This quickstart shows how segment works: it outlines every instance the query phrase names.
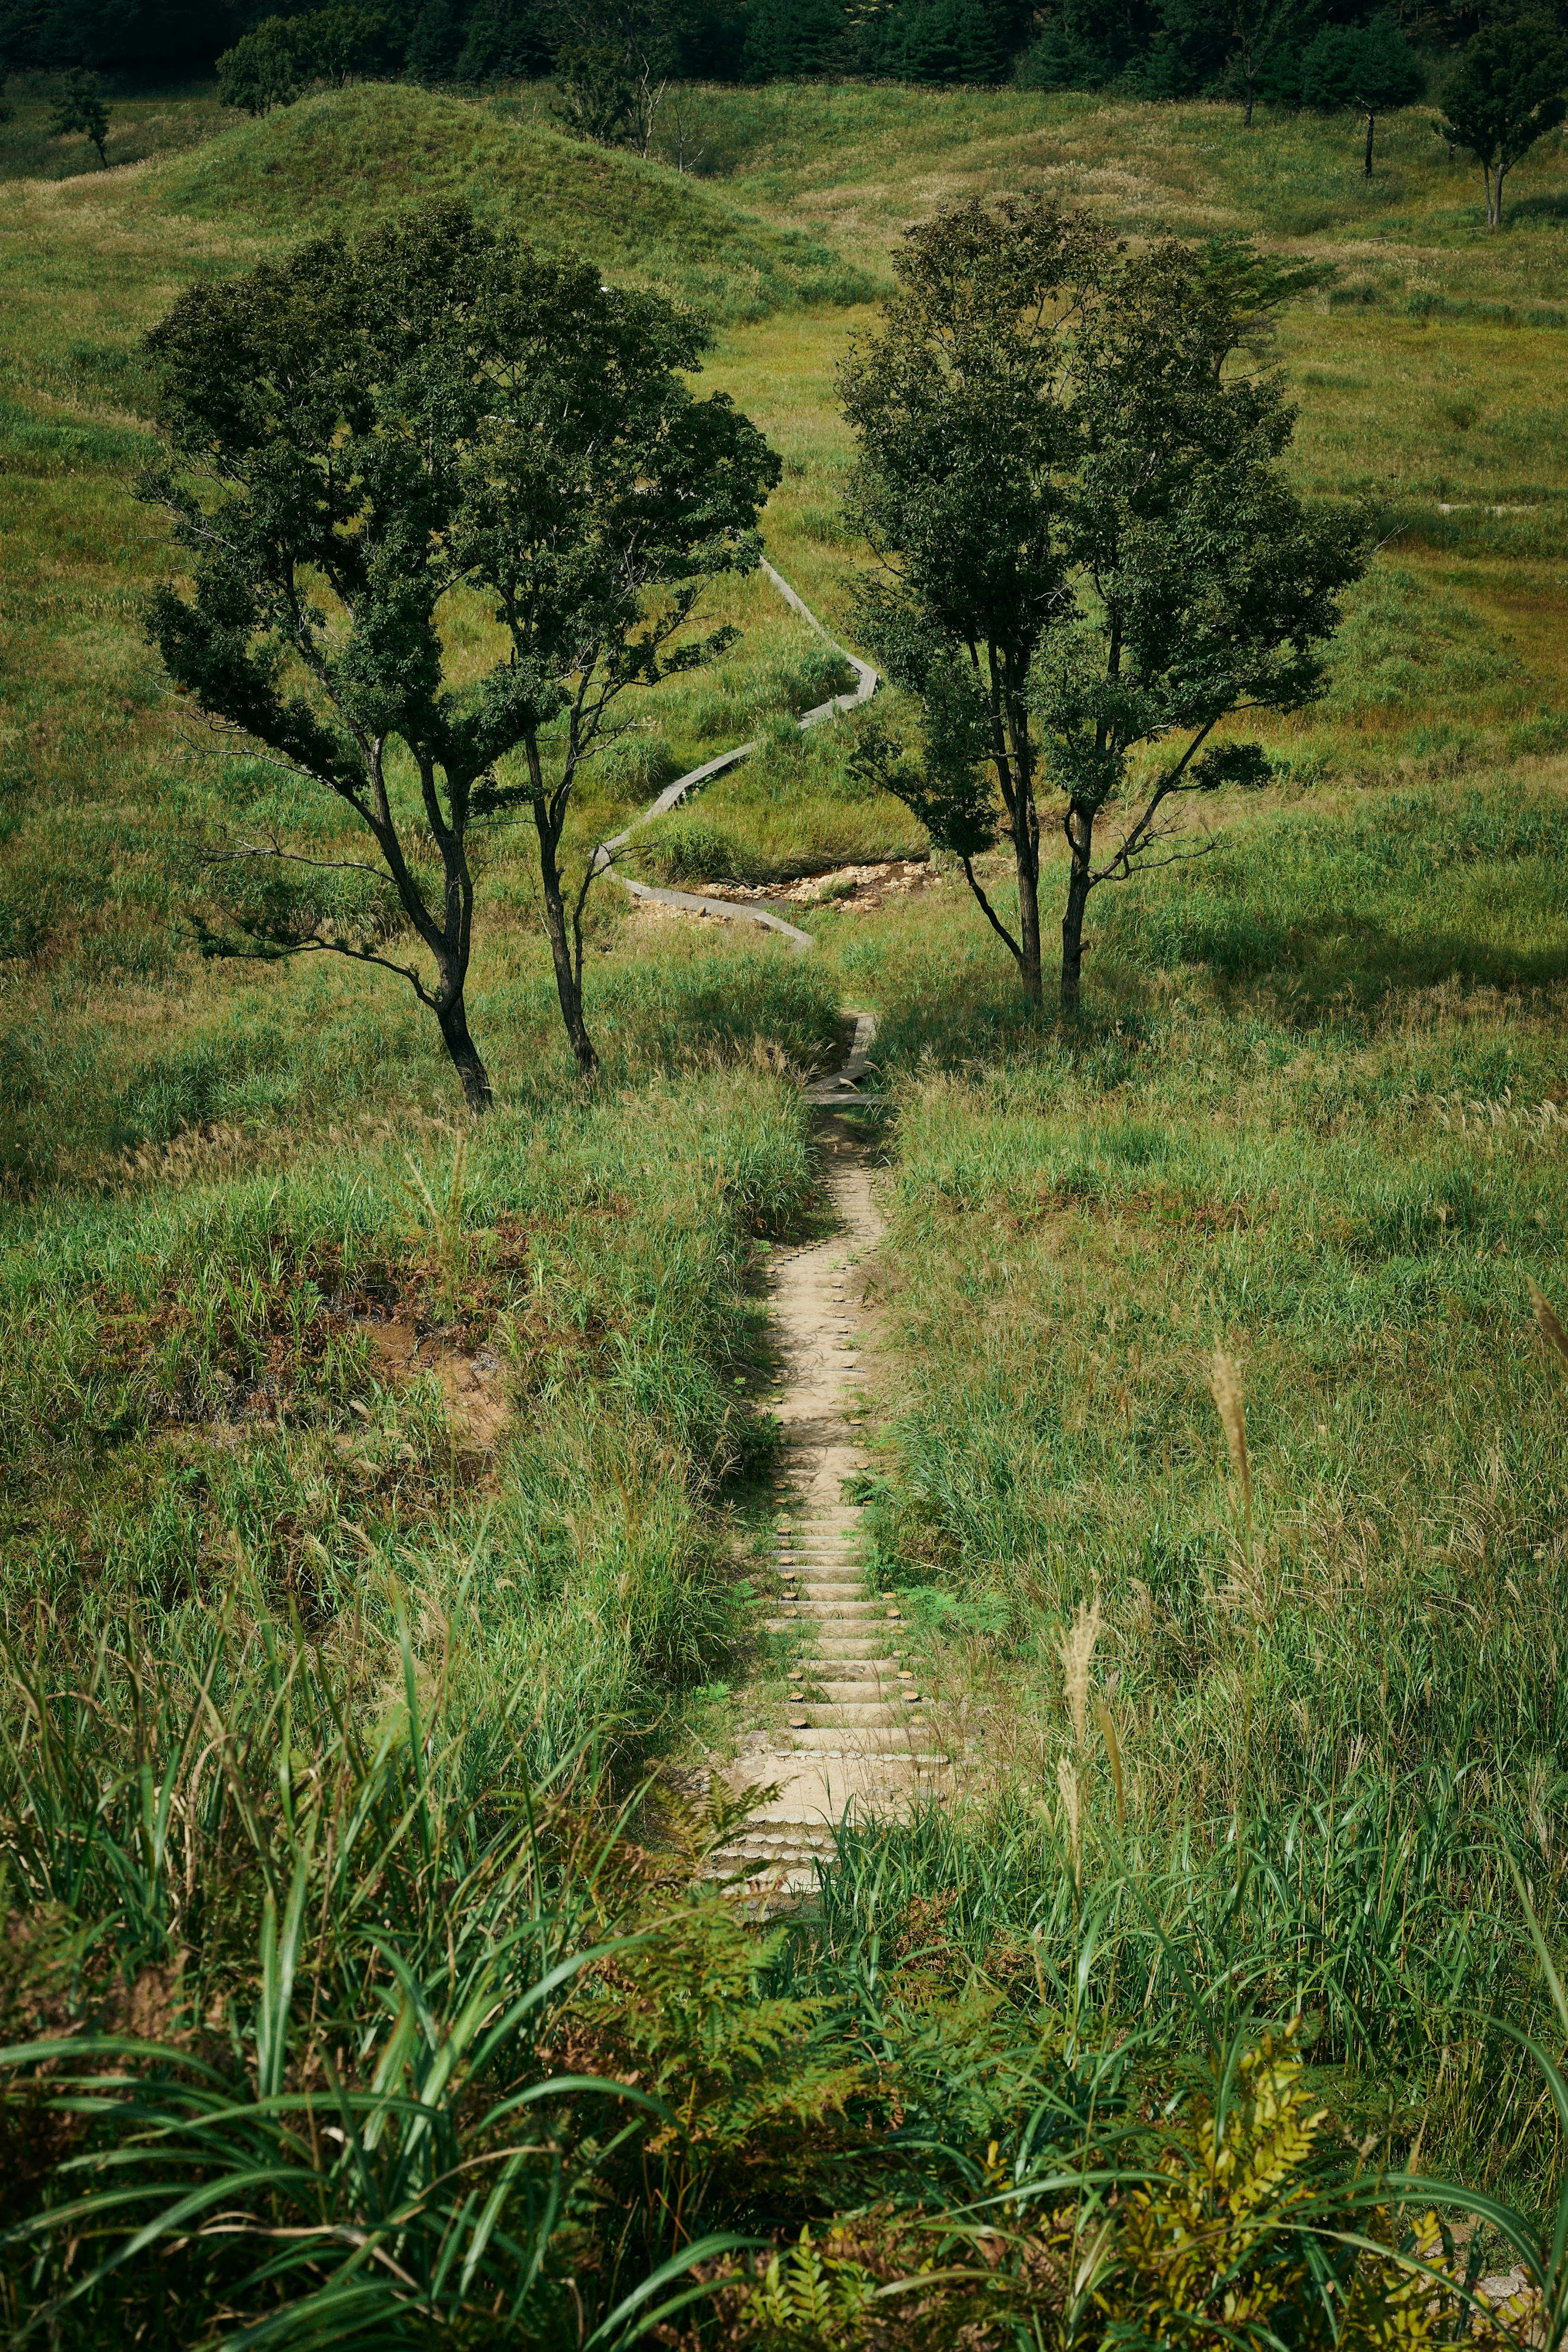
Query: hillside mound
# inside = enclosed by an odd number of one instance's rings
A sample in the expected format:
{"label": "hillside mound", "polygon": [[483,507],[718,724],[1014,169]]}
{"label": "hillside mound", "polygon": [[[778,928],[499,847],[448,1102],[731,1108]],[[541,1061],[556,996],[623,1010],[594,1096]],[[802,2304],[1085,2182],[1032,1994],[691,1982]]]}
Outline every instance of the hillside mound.
{"label": "hillside mound", "polygon": [[862,301],[874,290],[870,280],[821,240],[762,222],[706,186],[632,156],[576,142],[538,122],[507,121],[486,106],[404,85],[381,83],[330,92],[230,130],[159,169],[158,194],[172,209],[204,219],[246,217],[266,231],[292,235],[356,227],[410,204],[462,194],[477,210],[514,218],[543,248],[580,251],[618,278],[657,287],[729,321],[755,319],[800,303]]}

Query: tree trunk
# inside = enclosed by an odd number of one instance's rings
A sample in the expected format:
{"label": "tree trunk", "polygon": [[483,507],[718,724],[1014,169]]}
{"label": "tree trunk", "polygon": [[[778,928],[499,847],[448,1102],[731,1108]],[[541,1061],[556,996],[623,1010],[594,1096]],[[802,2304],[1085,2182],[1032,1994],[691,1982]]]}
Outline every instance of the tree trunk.
{"label": "tree trunk", "polygon": [[1500,163],[1495,174],[1495,184],[1489,173],[1488,187],[1488,207],[1489,227],[1494,231],[1500,229],[1502,195],[1504,172]]}
{"label": "tree trunk", "polygon": [[1025,994],[1036,1005],[1043,1000],[1039,900],[1039,851],[1038,821],[1030,794],[1020,796],[1014,833],[1015,860],[1019,896],[1019,961]]}
{"label": "tree trunk", "polygon": [[467,1024],[464,997],[461,990],[449,1004],[437,1007],[437,1018],[449,1055],[461,1081],[467,1107],[476,1116],[481,1116],[492,1107],[492,1091],[487,1071],[472,1041]]}
{"label": "tree trunk", "polygon": [[1250,129],[1253,121],[1254,100],[1254,90],[1252,76],[1249,74],[1247,79],[1244,120],[1244,128]]}
{"label": "tree trunk", "polygon": [[1375,115],[1369,110],[1366,120],[1366,131],[1364,176],[1369,181],[1373,176]]}
{"label": "tree trunk", "polygon": [[534,806],[540,847],[540,867],[546,926],[564,1024],[582,1077],[591,1080],[597,1074],[600,1062],[583,1020],[581,994],[556,857],[556,841],[543,801],[536,801]]}
{"label": "tree trunk", "polygon": [[1064,1011],[1076,1012],[1080,1004],[1083,918],[1090,891],[1093,812],[1074,803],[1068,812],[1067,831],[1072,855],[1067,900],[1062,921],[1062,951],[1061,1001]]}

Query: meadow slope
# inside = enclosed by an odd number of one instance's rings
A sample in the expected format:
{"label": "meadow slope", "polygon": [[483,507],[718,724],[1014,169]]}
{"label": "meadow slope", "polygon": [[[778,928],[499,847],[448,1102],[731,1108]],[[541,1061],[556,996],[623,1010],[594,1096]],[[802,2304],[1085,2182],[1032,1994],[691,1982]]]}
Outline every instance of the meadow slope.
{"label": "meadow slope", "polygon": [[[612,1899],[571,1878],[581,1823],[661,1755],[685,1770],[733,1752],[733,1695],[759,1654],[770,1358],[752,1244],[818,1217],[810,1135],[794,1079],[831,1054],[845,1003],[874,1007],[887,1110],[870,1129],[890,1213],[873,1379],[877,1590],[894,1589],[971,1804],[953,1817],[846,1835],[820,1916],[727,1978],[739,2008],[797,1991],[920,2090],[932,2143],[961,2149],[940,2195],[989,2194],[1034,2127],[1011,2037],[1049,2032],[1053,2095],[1133,2019],[1178,2074],[1213,2024],[1304,2013],[1316,2082],[1372,2164],[1419,2144],[1531,2210],[1554,2195],[1564,2152],[1501,2014],[1552,2032],[1511,1861],[1554,1950],[1568,1937],[1568,1778],[1558,1629],[1568,1377],[1533,1318],[1530,1284],[1568,1321],[1568,166],[1560,141],[1521,173],[1503,236],[1420,110],[1382,133],[1369,191],[1347,125],[1270,121],[1250,140],[1233,110],[857,88],[707,92],[701,176],[571,146],[540,95],[353,90],[218,131],[204,100],[151,110],[141,159],[50,177],[34,123],[0,187],[0,1584],[9,1674],[6,1895],[39,1957],[5,1980],[19,2037],[42,2018],[167,2007],[187,1967],[193,2015],[237,2067],[260,2064],[258,1944],[299,1885],[322,1895],[314,1981],[349,2033],[371,1976],[352,1941],[396,1935],[446,2000],[459,1979],[444,1914],[493,1935],[486,1836],[551,1778],[554,1830],[584,1939],[644,1917],[652,1864]],[[1204,812],[1209,853],[1189,866],[1102,895],[1082,1020],[1029,1014],[957,877],[894,908],[849,896],[813,910],[815,949],[590,906],[587,1005],[606,1069],[596,1097],[577,1087],[552,1003],[528,858],[516,835],[486,842],[470,1000],[498,1085],[496,1117],[476,1136],[417,1009],[389,979],[328,968],[229,965],[198,950],[214,886],[197,854],[235,818],[330,842],[337,824],[178,719],[139,629],[140,603],[171,569],[161,527],[132,495],[149,425],[139,339],[181,286],[280,250],[292,236],[458,193],[613,273],[706,306],[716,323],[704,381],[731,392],[784,460],[766,521],[770,557],[841,635],[859,551],[839,500],[850,454],[831,387],[902,227],[946,194],[1044,184],[1133,235],[1248,230],[1337,276],[1284,318],[1274,354],[1299,403],[1298,478],[1385,503],[1387,541],[1354,595],[1319,707],[1262,729],[1276,781]],[[904,811],[857,787],[845,726],[802,743],[792,719],[833,683],[831,657],[752,579],[710,601],[744,632],[711,673],[671,682],[584,797],[576,856],[697,760],[758,732],[749,765],[648,832],[648,870],[741,881],[925,846]],[[395,1931],[370,1863],[330,1936],[321,1853],[302,1842],[293,1790],[408,1770],[425,1841]],[[761,2137],[736,2125],[735,2179],[709,2209],[741,2228],[764,2146],[789,2188],[768,2228],[833,2210],[830,2166],[802,2187],[787,2149],[830,2063]],[[230,1795],[200,1797],[200,1706],[232,1707]],[[1248,1480],[1209,1391],[1216,1349],[1248,1415]],[[1062,1658],[1071,1628],[1099,1610],[1074,1706]],[[183,1856],[134,1793],[164,1784]],[[676,2243],[657,2195],[644,2271]]]}

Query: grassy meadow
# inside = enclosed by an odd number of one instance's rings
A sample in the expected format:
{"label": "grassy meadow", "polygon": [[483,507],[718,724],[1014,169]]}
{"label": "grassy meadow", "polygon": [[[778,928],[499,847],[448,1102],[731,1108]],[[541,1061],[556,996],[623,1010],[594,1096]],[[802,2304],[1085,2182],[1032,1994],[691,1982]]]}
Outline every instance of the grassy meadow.
{"label": "grassy meadow", "polygon": [[[45,131],[47,90],[22,86],[0,136],[0,2008],[13,2065],[0,2142],[6,2323],[67,2344],[1016,2345],[1051,2311],[1115,2191],[1158,2203],[1187,2157],[1201,2168],[1203,2097],[1270,2147],[1254,2046],[1266,2021],[1298,2026],[1270,2113],[1325,2111],[1279,2161],[1302,2198],[1233,2254],[1281,2342],[1368,2344],[1448,2321],[1344,2251],[1363,2222],[1397,2245],[1379,2168],[1407,2160],[1549,2214],[1564,2136],[1511,2024],[1562,2054],[1531,1920],[1560,1964],[1568,1947],[1568,1727],[1555,1609],[1568,1543],[1568,1379],[1531,1307],[1532,1281],[1568,1321],[1568,159],[1544,142],[1512,182],[1503,234],[1489,236],[1478,182],[1418,109],[1380,125],[1378,174],[1364,185],[1354,125],[1233,110],[887,87],[703,91],[648,163],[572,145],[540,93],[361,88],[252,124],[220,120],[208,92],[118,99],[108,173]],[[433,1024],[392,979],[321,961],[246,966],[203,959],[201,850],[235,822],[348,839],[172,709],[137,625],[172,558],[132,480],[152,453],[139,338],[191,279],[239,270],[298,237],[455,192],[713,317],[706,381],[730,392],[779,449],[785,478],[766,516],[767,551],[831,628],[845,635],[856,551],[838,519],[848,448],[831,389],[848,338],[872,325],[898,231],[952,194],[1044,184],[1133,235],[1247,229],[1337,274],[1283,319],[1274,351],[1301,412],[1291,463],[1323,498],[1377,497],[1385,539],[1313,710],[1262,727],[1277,780],[1264,795],[1205,804],[1198,861],[1092,901],[1086,1013],[1031,1017],[957,875],[899,907],[814,909],[810,955],[634,912],[601,882],[590,904],[587,1014],[605,1065],[588,1097],[572,1075],[544,952],[526,842],[501,827],[484,842],[470,1008],[498,1108],[464,1124]],[[694,1770],[731,1751],[766,1661],[750,1603],[767,1586],[769,1375],[759,1239],[813,1229],[810,1125],[792,1081],[829,1060],[839,1007],[877,1011],[883,1107],[867,1138],[885,1166],[874,1347],[867,1360],[878,1590],[896,1588],[967,1801],[910,1823],[846,1832],[818,1914],[760,1937],[691,1883],[724,1823],[692,1799]],[[841,680],[764,582],[721,583],[707,602],[741,641],[648,698],[573,821],[583,858],[668,779],[753,736],[761,749],[637,841],[635,870],[680,882],[779,879],[925,846],[895,803],[864,795],[844,722],[801,740],[791,724]],[[816,2231],[828,2264],[677,2311],[685,2265]],[[1061,2340],[1124,2342],[1166,2274],[1124,2237]],[[871,2305],[923,2263],[936,2299]]]}

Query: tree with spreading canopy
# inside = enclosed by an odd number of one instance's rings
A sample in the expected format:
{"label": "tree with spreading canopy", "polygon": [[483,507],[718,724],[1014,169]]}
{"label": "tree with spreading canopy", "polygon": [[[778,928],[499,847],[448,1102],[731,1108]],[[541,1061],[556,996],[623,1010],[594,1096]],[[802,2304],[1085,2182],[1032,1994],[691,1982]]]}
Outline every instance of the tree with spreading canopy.
{"label": "tree with spreading canopy", "polygon": [[[328,236],[222,285],[192,287],[148,339],[171,459],[141,486],[170,513],[190,577],[154,596],[148,623],[172,678],[226,738],[338,803],[374,845],[371,859],[339,856],[284,837],[228,842],[219,859],[270,877],[214,950],[274,955],[328,950],[395,971],[434,1013],[471,1108],[488,1106],[491,1081],[469,1033],[465,1000],[476,896],[470,842],[476,824],[530,814],[538,836],[542,906],[563,1021],[581,1073],[598,1066],[582,1011],[582,918],[595,864],[591,844],[575,890],[563,871],[563,839],[581,766],[617,732],[620,698],[706,660],[733,642],[733,631],[698,632],[696,602],[707,578],[756,563],[758,513],[780,468],[758,432],[723,394],[697,399],[686,381],[708,339],[699,323],[660,298],[606,287],[592,265],[549,257],[452,202],[347,241]],[[363,897],[341,911],[319,878],[347,874]],[[389,954],[390,938],[413,930],[413,961]]]}
{"label": "tree with spreading canopy", "polygon": [[[1225,719],[1251,709],[1295,709],[1317,694],[1340,593],[1364,568],[1366,528],[1359,512],[1317,513],[1292,492],[1279,467],[1295,417],[1270,375],[1239,361],[1261,342],[1279,303],[1314,277],[1260,257],[1237,237],[1192,248],[1172,239],[1130,257],[1085,217],[1039,199],[955,205],[907,234],[882,333],[854,350],[841,377],[845,408],[860,445],[850,511],[879,561],[861,587],[861,627],[919,714],[919,752],[913,759],[880,716],[862,727],[856,764],[912,807],[938,845],[957,855],[978,905],[1016,961],[1028,996],[1041,998],[1040,789],[1060,794],[1069,862],[1060,981],[1064,1009],[1080,1003],[1084,910],[1094,888],[1194,852],[1173,820],[1177,796],[1261,781],[1267,763],[1256,744],[1209,740]],[[973,863],[1005,826],[1011,838],[1019,905],[1016,935],[984,890]],[[1122,819],[1110,846],[1096,848],[1096,824],[1113,805]]]}
{"label": "tree with spreading canopy", "polygon": [[1460,62],[1442,89],[1439,131],[1453,145],[1467,148],[1482,165],[1489,227],[1495,231],[1501,226],[1504,183],[1509,173],[1543,135],[1561,125],[1568,114],[1568,44],[1550,18],[1542,13],[1531,12],[1483,26],[1469,43]]}
{"label": "tree with spreading canopy", "polygon": [[287,17],[276,15],[263,19],[217,59],[219,98],[224,104],[256,117],[292,103],[316,81],[340,88],[377,61],[386,32],[386,20],[381,14],[350,4]]}
{"label": "tree with spreading canopy", "polygon": [[1302,58],[1301,92],[1303,105],[1325,113],[1349,109],[1363,114],[1365,121],[1364,177],[1373,177],[1375,128],[1378,115],[1410,106],[1422,93],[1426,78],[1414,50],[1392,17],[1381,16],[1365,25],[1326,25],[1320,29]]}
{"label": "tree with spreading canopy", "polygon": [[52,110],[49,128],[55,137],[78,133],[86,137],[97,154],[101,168],[107,168],[106,145],[110,124],[110,111],[100,94],[98,79],[95,73],[78,68],[68,71]]}

